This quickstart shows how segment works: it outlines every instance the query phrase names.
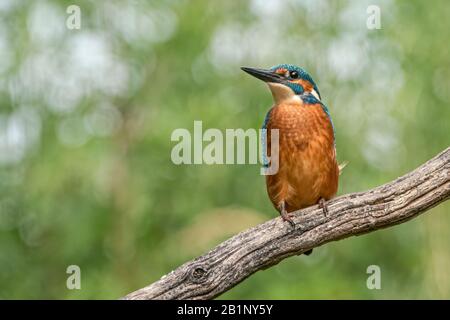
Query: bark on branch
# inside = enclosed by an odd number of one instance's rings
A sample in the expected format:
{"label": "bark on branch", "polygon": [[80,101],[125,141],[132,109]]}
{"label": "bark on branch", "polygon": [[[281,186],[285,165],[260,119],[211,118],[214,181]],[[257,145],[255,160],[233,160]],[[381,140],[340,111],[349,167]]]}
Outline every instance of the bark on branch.
{"label": "bark on branch", "polygon": [[294,219],[297,227],[294,229],[278,217],[240,233],[225,241],[206,254],[186,263],[163,277],[157,282],[127,295],[122,299],[211,299],[228,290],[254,273],[274,265],[288,257],[301,254],[306,251],[326,243],[396,225],[416,217],[434,206],[450,198],[450,147],[415,170],[391,182],[365,192],[343,195],[328,202],[329,213],[326,217],[317,205],[298,211]]}

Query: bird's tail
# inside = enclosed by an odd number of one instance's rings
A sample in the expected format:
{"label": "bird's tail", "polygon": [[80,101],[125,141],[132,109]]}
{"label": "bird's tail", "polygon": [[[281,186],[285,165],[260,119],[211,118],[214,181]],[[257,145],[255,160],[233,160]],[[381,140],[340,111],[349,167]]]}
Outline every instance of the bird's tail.
{"label": "bird's tail", "polygon": [[343,170],[348,164],[350,162],[346,161],[344,161],[338,165],[339,171],[339,175],[341,175]]}

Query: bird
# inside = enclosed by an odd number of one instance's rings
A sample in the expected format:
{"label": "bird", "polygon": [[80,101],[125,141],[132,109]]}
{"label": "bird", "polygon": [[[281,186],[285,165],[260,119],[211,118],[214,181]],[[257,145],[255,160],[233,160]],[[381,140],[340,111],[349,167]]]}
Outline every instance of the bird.
{"label": "bird", "polygon": [[279,140],[279,156],[278,171],[272,175],[266,175],[266,187],[268,195],[273,205],[279,212],[283,220],[288,222],[295,228],[292,212],[317,204],[323,211],[324,216],[328,214],[327,201],[337,194],[340,170],[346,165],[339,166],[336,157],[335,132],[330,113],[326,105],[321,101],[321,97],[318,87],[308,72],[302,68],[291,64],[279,64],[268,69],[241,67],[243,71],[267,83],[273,97],[274,104],[266,114],[262,128],[267,130],[266,145],[268,157],[270,156],[271,144],[270,130],[278,128]]}

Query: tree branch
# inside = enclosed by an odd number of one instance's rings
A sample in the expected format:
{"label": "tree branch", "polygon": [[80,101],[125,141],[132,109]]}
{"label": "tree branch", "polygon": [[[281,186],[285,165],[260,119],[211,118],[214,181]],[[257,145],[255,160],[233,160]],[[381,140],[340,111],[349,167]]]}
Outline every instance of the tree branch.
{"label": "tree branch", "polygon": [[277,217],[243,232],[225,241],[206,254],[186,263],[163,277],[155,283],[127,295],[122,299],[211,299],[223,293],[256,272],[274,265],[288,257],[301,254],[306,251],[326,243],[392,226],[416,217],[436,205],[450,198],[450,147],[415,170],[391,182],[365,192],[343,195],[328,202],[329,213],[326,217],[317,205],[298,211],[294,217],[295,229]]}

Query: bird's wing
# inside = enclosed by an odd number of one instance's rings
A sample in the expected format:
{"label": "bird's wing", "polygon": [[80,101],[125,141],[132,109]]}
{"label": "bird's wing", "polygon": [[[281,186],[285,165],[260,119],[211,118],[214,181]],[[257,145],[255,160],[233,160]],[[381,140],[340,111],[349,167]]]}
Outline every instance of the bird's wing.
{"label": "bird's wing", "polygon": [[[263,165],[264,167],[268,167],[269,166],[269,162],[267,152],[267,131],[265,131],[261,138],[262,153]],[[268,129],[267,127],[270,117],[271,112],[273,108],[271,108],[267,113],[264,120],[262,127],[263,130],[267,130]]]}

